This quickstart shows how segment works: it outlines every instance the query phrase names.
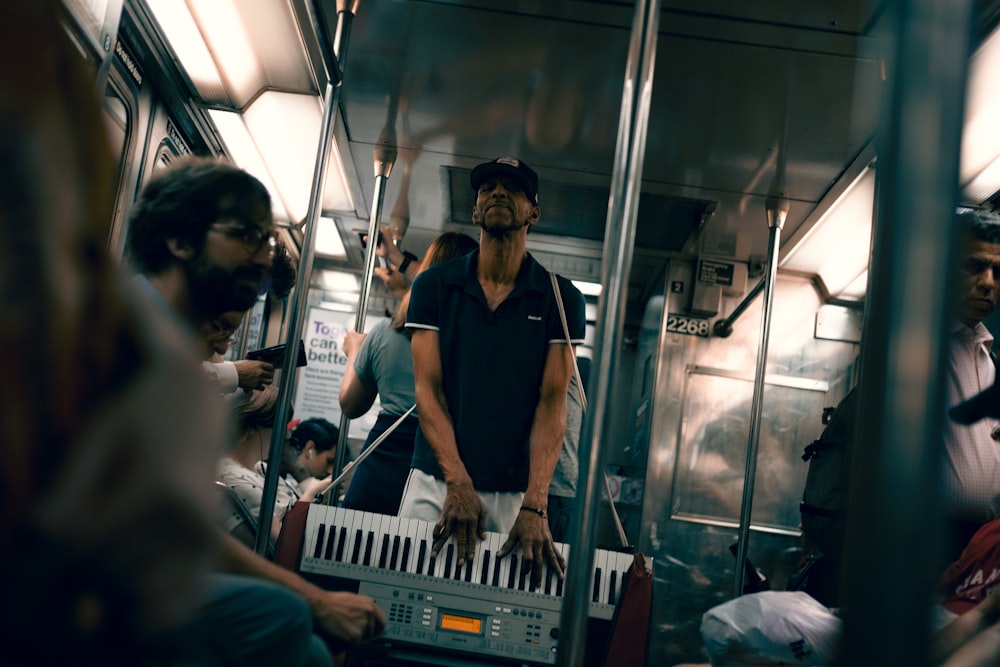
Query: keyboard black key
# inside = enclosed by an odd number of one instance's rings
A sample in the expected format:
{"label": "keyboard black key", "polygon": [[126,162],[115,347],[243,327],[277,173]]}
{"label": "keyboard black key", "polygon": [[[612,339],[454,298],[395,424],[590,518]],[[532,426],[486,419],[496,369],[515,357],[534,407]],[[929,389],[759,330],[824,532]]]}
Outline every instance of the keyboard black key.
{"label": "keyboard black key", "polygon": [[609,593],[607,603],[612,605],[616,603],[616,595],[618,572],[613,570],[612,570],[610,574],[609,587]]}
{"label": "keyboard black key", "polygon": [[500,574],[501,566],[501,559],[496,558],[493,565],[493,570],[492,585],[498,587],[500,586],[499,578]]}
{"label": "keyboard black key", "polygon": [[374,541],[374,532],[369,530],[367,534],[367,538],[364,555],[363,565],[367,566],[371,566],[372,562],[372,553]]}
{"label": "keyboard black key", "polygon": [[400,538],[397,534],[393,539],[390,559],[389,564],[389,569],[394,570],[398,569],[400,546]]}
{"label": "keyboard black key", "polygon": [[352,564],[358,564],[360,559],[360,552],[363,540],[362,536],[362,532],[360,529],[356,529],[355,535],[355,539],[352,552],[351,561]]}
{"label": "keyboard black key", "polygon": [[442,574],[442,578],[450,578],[452,565],[454,557],[454,544],[448,544],[447,546],[444,567]]}
{"label": "keyboard black key", "polygon": [[506,583],[506,588],[514,589],[516,584],[516,576],[518,561],[516,555],[512,554],[508,557],[510,560],[510,566],[508,580]]}
{"label": "keyboard black key", "polygon": [[383,569],[386,568],[388,562],[389,546],[389,539],[387,534],[383,534],[378,563],[378,567]]}
{"label": "keyboard black key", "polygon": [[433,555],[432,551],[428,561],[428,565],[426,573],[429,576],[435,576],[437,557]]}
{"label": "keyboard black key", "polygon": [[475,568],[474,561],[467,561],[465,564],[465,582],[471,582],[472,575]]}
{"label": "keyboard black key", "polygon": [[555,594],[558,598],[563,596],[563,589],[564,579],[556,578],[556,590]]}
{"label": "keyboard black key", "polygon": [[483,556],[482,570],[480,580],[480,585],[487,585],[489,572],[491,554],[490,550],[485,550]]}
{"label": "keyboard black key", "polygon": [[427,545],[425,539],[421,539],[420,542],[418,551],[417,564],[414,571],[419,574],[425,574],[424,565]]}
{"label": "keyboard black key", "polygon": [[602,572],[600,567],[596,567],[594,572],[593,585],[592,602],[599,602],[600,586]]}
{"label": "keyboard black key", "polygon": [[346,539],[346,527],[341,527],[338,536],[336,552],[336,561],[343,562]]}
{"label": "keyboard black key", "polygon": [[321,524],[317,532],[317,539],[313,555],[314,558],[319,558],[321,553],[324,538],[325,534],[325,525]]}
{"label": "keyboard black key", "polygon": [[336,530],[335,526],[330,526],[330,530],[328,532],[328,537],[324,555],[325,559],[332,560],[334,551],[335,542]]}
{"label": "keyboard black key", "polygon": [[454,580],[461,580],[463,571],[463,569],[467,569],[466,567],[469,563],[459,563],[457,561],[454,570]]}
{"label": "keyboard black key", "polygon": [[400,563],[400,570],[408,572],[410,571],[409,567],[410,563],[409,563],[411,547],[411,537],[404,538],[402,552]]}
{"label": "keyboard black key", "polygon": [[543,590],[546,595],[554,595],[554,585],[556,577],[555,572],[547,566],[545,578],[543,584]]}
{"label": "keyboard black key", "polygon": [[527,584],[529,580],[529,574],[533,562],[522,558],[521,563],[521,569],[518,580],[518,590],[526,590]]}

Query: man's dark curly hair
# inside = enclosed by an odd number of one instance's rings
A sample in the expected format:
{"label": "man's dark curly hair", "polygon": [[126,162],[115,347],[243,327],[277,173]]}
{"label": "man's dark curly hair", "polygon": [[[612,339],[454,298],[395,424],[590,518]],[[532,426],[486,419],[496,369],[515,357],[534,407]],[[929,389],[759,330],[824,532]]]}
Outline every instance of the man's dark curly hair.
{"label": "man's dark curly hair", "polygon": [[157,274],[167,269],[174,261],[166,242],[175,238],[198,250],[202,249],[208,228],[221,218],[230,217],[250,221],[262,205],[270,212],[270,196],[266,189],[256,178],[229,162],[201,157],[186,157],[177,161],[147,184],[130,215],[127,256],[136,269],[145,274]]}
{"label": "man's dark curly hair", "polygon": [[279,245],[277,252],[273,259],[270,271],[271,281],[270,294],[279,301],[288,297],[295,285],[297,268],[294,260],[283,245]]}
{"label": "man's dark curly hair", "polygon": [[295,427],[290,436],[289,443],[296,452],[301,454],[309,440],[314,441],[317,452],[321,452],[333,449],[337,445],[339,437],[339,428],[323,418],[311,418],[301,422]]}

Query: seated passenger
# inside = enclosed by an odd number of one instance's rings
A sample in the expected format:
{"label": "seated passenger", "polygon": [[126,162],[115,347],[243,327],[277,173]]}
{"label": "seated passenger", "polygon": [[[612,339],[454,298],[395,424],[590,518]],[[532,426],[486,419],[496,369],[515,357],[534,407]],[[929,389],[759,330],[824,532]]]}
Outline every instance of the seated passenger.
{"label": "seated passenger", "polygon": [[[329,487],[339,436],[339,429],[327,420],[320,418],[311,418],[295,424],[283,450],[282,475],[282,482],[293,496],[305,502],[312,502],[317,499],[318,495]],[[266,461],[261,466],[262,471],[266,472]]]}
{"label": "seated passenger", "polygon": [[203,369],[222,394],[228,394],[240,389],[247,391],[255,389],[262,389],[274,380],[274,368],[272,364],[264,360],[244,359],[236,361],[227,361],[224,357],[227,352],[233,335],[241,324],[245,313],[237,310],[224,313],[203,325],[201,329],[201,335],[207,346],[207,361],[203,362]]}
{"label": "seated passenger", "polygon": [[[391,320],[381,320],[367,336],[356,332],[347,332],[343,348],[349,360],[340,391],[340,406],[349,418],[358,418],[369,410],[378,395],[382,408],[365,444],[366,448],[415,404],[413,366],[409,336],[404,327],[409,298],[407,293]],[[418,418],[415,410],[376,450],[355,467],[343,504],[346,508],[391,515],[397,514],[411,463]],[[430,266],[466,255],[477,248],[476,241],[463,234],[447,231],[432,243],[417,273]]]}
{"label": "seated passenger", "polygon": [[[237,429],[232,448],[219,462],[218,480],[235,491],[253,517],[258,518],[265,484],[265,472],[261,461],[268,456],[277,409],[278,391],[271,386],[261,390],[256,390],[235,398],[232,404]],[[291,491],[287,483],[278,484],[274,506],[271,533],[272,540],[277,538],[283,518],[299,498]],[[232,534],[243,519],[237,513],[225,521],[224,527]]]}

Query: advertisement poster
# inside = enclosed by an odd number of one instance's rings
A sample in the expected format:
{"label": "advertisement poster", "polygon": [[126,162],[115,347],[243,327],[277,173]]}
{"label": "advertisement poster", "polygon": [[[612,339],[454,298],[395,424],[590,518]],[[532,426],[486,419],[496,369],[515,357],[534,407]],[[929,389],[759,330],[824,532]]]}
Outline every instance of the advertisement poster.
{"label": "advertisement poster", "polygon": [[[347,366],[347,358],[343,351],[344,334],[354,327],[354,314],[311,307],[302,333],[308,364],[299,370],[294,401],[294,419],[323,418],[338,426],[341,418],[339,391]],[[367,414],[350,422],[349,437],[363,441],[374,424],[379,408],[378,399]],[[367,321],[368,328],[376,322]]]}

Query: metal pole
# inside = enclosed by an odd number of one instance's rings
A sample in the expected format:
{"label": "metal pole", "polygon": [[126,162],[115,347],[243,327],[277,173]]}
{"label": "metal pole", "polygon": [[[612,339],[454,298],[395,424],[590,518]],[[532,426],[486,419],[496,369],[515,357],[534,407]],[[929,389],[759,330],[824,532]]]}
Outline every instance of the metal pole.
{"label": "metal pole", "polygon": [[[390,120],[383,129],[374,151],[374,167],[375,183],[373,197],[372,213],[369,224],[365,267],[360,292],[354,327],[355,332],[363,332],[365,324],[370,288],[376,257],[376,250],[378,243],[379,225],[384,199],[385,185],[391,172],[397,153],[395,127],[395,105],[390,103]],[[350,419],[342,411],[340,422],[338,444],[333,476],[339,478],[343,470],[347,451],[349,425]],[[328,504],[336,504],[339,493],[335,485],[327,498]]]}
{"label": "metal pole", "polygon": [[[620,339],[625,310],[628,281],[633,251],[655,61],[660,0],[638,0],[636,6],[625,72],[616,148],[608,208],[601,283],[607,287],[600,297],[595,353],[596,359],[596,379],[610,378],[620,356]],[[571,527],[568,537],[573,547],[566,573],[565,591],[560,618],[560,641],[557,663],[560,667],[579,667],[583,664],[596,522],[596,508],[603,469],[603,450],[601,443],[613,439],[610,421],[605,418],[612,411],[611,382],[590,381],[592,398],[590,408],[584,415],[580,444],[580,483],[577,494],[579,518]]]}
{"label": "metal pole", "polygon": [[[264,556],[269,540],[282,456],[291,407],[291,393],[295,378],[298,344],[302,337],[307,312],[308,294],[315,253],[315,238],[321,211],[327,168],[342,79],[339,69],[329,73],[324,96],[324,108],[311,188],[302,249],[296,280],[296,286],[290,297],[290,307],[292,326],[286,339],[286,347],[279,384],[279,396],[258,520],[258,530],[255,542],[255,552]],[[345,9],[338,12],[337,53],[345,49],[353,14]]]}
{"label": "metal pole", "polygon": [[881,103],[872,266],[862,340],[859,417],[853,446],[844,575],[845,623],[838,664],[920,667],[929,664],[931,594],[943,567],[941,478],[945,392],[947,330],[954,317],[952,287],[957,279],[955,211],[967,70],[974,3],[970,0],[897,0],[886,3],[879,54],[886,77]]}
{"label": "metal pole", "polygon": [[762,278],[750,291],[746,296],[727,318],[717,321],[713,327],[713,332],[716,336],[723,337],[727,337],[731,335],[733,331],[732,326],[736,321],[763,290],[767,280]]}
{"label": "metal pole", "polygon": [[769,231],[768,268],[762,283],[764,296],[763,313],[757,357],[751,412],[739,532],[733,588],[733,598],[742,594],[753,498],[762,411],[764,383],[765,379],[774,287],[777,273],[778,255],[780,244],[780,234],[788,212],[788,202],[781,199],[769,198],[766,204]]}

